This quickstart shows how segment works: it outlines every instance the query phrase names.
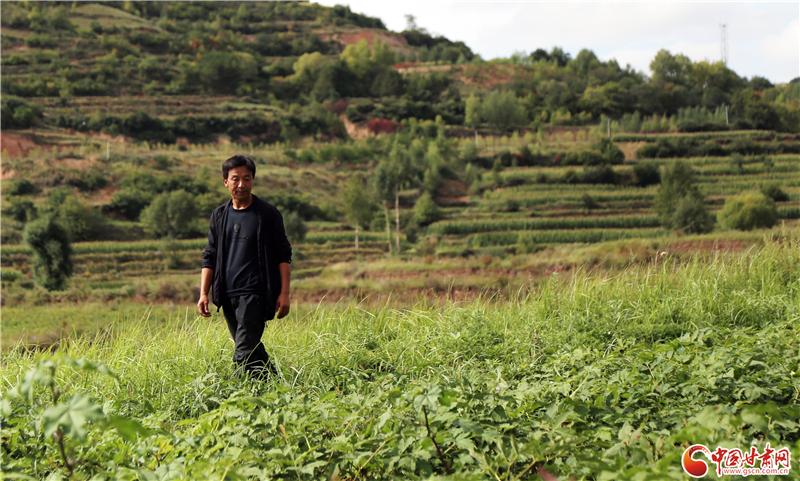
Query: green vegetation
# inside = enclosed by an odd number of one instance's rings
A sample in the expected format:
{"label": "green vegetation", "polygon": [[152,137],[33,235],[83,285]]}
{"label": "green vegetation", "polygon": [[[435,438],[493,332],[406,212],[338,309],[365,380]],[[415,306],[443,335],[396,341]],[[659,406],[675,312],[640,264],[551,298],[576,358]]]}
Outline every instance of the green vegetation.
{"label": "green vegetation", "polygon": [[24,234],[25,241],[30,247],[34,253],[33,272],[36,284],[50,290],[57,290],[62,289],[73,271],[72,252],[67,231],[50,215],[39,220],[33,221],[28,224]]}
{"label": "green vegetation", "polygon": [[743,230],[751,230],[755,228],[768,228],[773,226],[777,221],[777,212],[775,202],[773,199],[760,192],[750,192],[726,198],[725,205],[722,210],[718,215],[719,224],[724,228]]}
{"label": "green vegetation", "polygon": [[282,374],[266,386],[232,379],[231,343],[219,320],[177,320],[159,326],[136,321],[120,324],[99,337],[85,337],[61,347],[59,356],[15,350],[4,356],[4,474],[93,476],[99,479],[158,476],[168,471],[187,478],[221,479],[231,475],[283,479],[315,479],[320,477],[421,478],[437,475],[464,478],[504,475],[523,478],[542,467],[560,478],[595,479],[684,478],[679,460],[688,442],[729,448],[747,446],[799,449],[796,364],[798,244],[787,239],[742,256],[719,256],[712,261],[672,262],[669,256],[655,264],[610,278],[581,274],[550,280],[509,303],[483,301],[432,309],[421,305],[412,310],[321,307],[301,318],[296,316],[271,324],[264,339]]}
{"label": "green vegetation", "polygon": [[[697,62],[662,50],[653,61],[651,78],[583,50],[574,57],[557,47],[485,62],[463,43],[428,33],[410,17],[405,32],[389,32],[379,19],[308,3],[212,2],[5,2],[2,9],[3,191],[0,287],[3,293],[3,476],[115,479],[185,479],[532,478],[540,466],[563,479],[683,478],[679,457],[687,443],[798,447],[796,362],[797,229],[800,212],[800,87],[741,77],[721,63]],[[200,256],[211,210],[229,199],[218,166],[233,154],[248,154],[259,166],[253,192],[279,208],[293,246],[292,315],[271,325],[263,340],[281,368],[281,377],[264,386],[230,379],[230,341],[217,313],[210,323],[194,319]]]}

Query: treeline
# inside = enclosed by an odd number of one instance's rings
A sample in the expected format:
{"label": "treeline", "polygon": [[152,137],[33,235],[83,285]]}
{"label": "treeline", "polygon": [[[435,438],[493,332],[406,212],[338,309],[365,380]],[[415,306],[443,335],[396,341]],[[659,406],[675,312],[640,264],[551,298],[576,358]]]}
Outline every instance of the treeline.
{"label": "treeline", "polygon": [[[105,7],[120,8],[153,23],[159,30],[137,29],[94,20],[85,31],[70,21],[72,10],[63,5],[31,2],[12,4],[0,13],[3,26],[33,31],[25,38],[3,35],[4,47],[23,42],[33,49],[4,58],[2,94],[23,97],[60,96],[67,105],[72,96],[135,95],[234,95],[292,112],[317,103],[334,104],[346,99],[344,112],[353,123],[385,118],[399,124],[404,119],[433,120],[440,115],[447,124],[489,128],[501,132],[525,127],[594,125],[614,121],[614,129],[635,132],[683,132],[752,129],[800,132],[800,83],[776,86],[763,77],[742,78],[721,62],[693,62],[686,56],[661,50],[650,63],[651,77],[611,60],[603,62],[589,49],[582,50],[574,57],[557,47],[485,62],[462,43],[428,33],[411,22],[402,35],[409,47],[392,48],[375,36],[371,45],[365,40],[344,48],[329,35],[320,33],[326,26],[347,24],[355,28],[385,29],[380,20],[352,13],[347,7],[330,8],[302,3],[198,2],[101,2]],[[406,61],[452,64],[450,70],[401,75],[395,66]],[[459,79],[485,86],[476,90],[469,99],[462,98]],[[305,135],[315,135],[319,126],[308,131],[296,126]],[[85,3],[74,5],[75,9],[87,8]]]}
{"label": "treeline", "polygon": [[179,136],[194,142],[207,141],[221,135],[226,135],[233,139],[238,139],[244,136],[256,136],[251,141],[255,143],[270,143],[280,141],[291,141],[303,136],[325,136],[329,138],[344,138],[346,133],[340,119],[333,113],[317,104],[302,110],[295,115],[287,114],[275,119],[268,119],[263,116],[252,113],[243,116],[221,115],[180,115],[173,118],[160,118],[141,112],[123,116],[97,114],[89,117],[60,115],[55,122],[58,127],[68,128],[83,132],[88,131],[100,131],[112,135],[123,135],[151,142],[174,143]]}

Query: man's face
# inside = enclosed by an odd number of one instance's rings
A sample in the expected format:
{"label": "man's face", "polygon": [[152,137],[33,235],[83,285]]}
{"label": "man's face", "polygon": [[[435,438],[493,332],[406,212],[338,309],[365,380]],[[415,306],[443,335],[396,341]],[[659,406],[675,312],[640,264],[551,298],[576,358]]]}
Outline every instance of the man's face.
{"label": "man's face", "polygon": [[249,168],[245,166],[232,168],[228,172],[228,178],[224,180],[224,184],[229,190],[233,199],[241,201],[247,200],[251,193],[253,182],[253,176]]}

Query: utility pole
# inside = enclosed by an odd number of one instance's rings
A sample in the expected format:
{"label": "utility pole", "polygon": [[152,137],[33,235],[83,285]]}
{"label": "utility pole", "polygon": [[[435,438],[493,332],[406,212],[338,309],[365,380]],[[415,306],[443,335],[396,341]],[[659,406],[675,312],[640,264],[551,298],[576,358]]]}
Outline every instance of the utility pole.
{"label": "utility pole", "polygon": [[727,28],[727,24],[721,22],[720,27],[720,42],[721,56],[721,60],[727,67],[728,59],[728,43]]}
{"label": "utility pole", "polygon": [[611,118],[607,119],[607,134],[608,138],[611,138],[610,133],[610,119]]}
{"label": "utility pole", "polygon": [[107,145],[106,160],[109,160],[110,156],[110,141],[107,141]]}
{"label": "utility pole", "polygon": [[730,124],[729,123],[728,111],[728,107],[726,104],[725,109],[725,113],[726,125]]}

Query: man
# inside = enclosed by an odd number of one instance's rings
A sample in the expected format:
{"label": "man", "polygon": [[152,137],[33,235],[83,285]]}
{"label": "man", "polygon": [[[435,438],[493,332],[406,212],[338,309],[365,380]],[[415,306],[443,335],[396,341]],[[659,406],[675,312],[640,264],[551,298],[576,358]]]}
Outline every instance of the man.
{"label": "man", "polygon": [[200,298],[197,307],[202,316],[210,318],[208,290],[212,288],[212,302],[222,310],[235,344],[234,360],[239,375],[244,373],[260,379],[277,372],[261,342],[264,329],[268,320],[285,317],[289,311],[291,247],[285,233],[282,216],[274,206],[251,194],[256,167],[253,161],[246,156],[236,155],[222,164],[223,181],[231,194],[231,200],[215,209],[211,214],[207,246],[203,253]]}

